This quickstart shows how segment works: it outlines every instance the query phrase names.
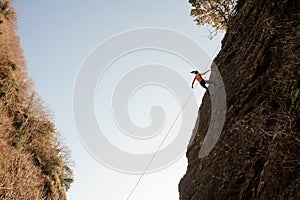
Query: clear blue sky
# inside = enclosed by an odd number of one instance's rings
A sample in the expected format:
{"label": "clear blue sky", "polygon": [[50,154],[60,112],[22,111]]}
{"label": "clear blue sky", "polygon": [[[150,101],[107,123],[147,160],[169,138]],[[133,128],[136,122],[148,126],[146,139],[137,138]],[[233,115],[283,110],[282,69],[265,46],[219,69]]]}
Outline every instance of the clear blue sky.
{"label": "clear blue sky", "polygon": [[[208,40],[208,31],[204,28],[197,27],[189,15],[190,7],[187,0],[166,0],[162,1],[156,0],[149,1],[133,0],[88,0],[84,1],[74,0],[54,0],[50,1],[40,0],[16,0],[15,5],[19,16],[18,29],[28,68],[29,73],[35,84],[35,88],[47,105],[55,113],[55,123],[57,128],[61,133],[72,152],[72,157],[75,162],[75,181],[68,193],[68,198],[72,200],[92,199],[125,200],[140,176],[117,172],[100,164],[92,158],[82,145],[76,131],[72,108],[73,89],[77,74],[82,64],[92,50],[98,45],[112,36],[124,31],[145,27],[156,27],[178,31],[194,40],[203,47],[209,56],[213,55],[224,34],[219,34],[212,40]],[[185,172],[187,163],[184,155],[177,162],[165,169],[155,173],[145,175],[131,198],[133,200],[154,200],[178,199],[178,182]],[[132,111],[132,115],[136,115],[136,120],[141,119],[142,113]],[[195,121],[198,107],[190,120]],[[136,95],[136,101],[141,97]],[[204,91],[197,91],[202,95]],[[193,77],[187,72],[187,76]]]}

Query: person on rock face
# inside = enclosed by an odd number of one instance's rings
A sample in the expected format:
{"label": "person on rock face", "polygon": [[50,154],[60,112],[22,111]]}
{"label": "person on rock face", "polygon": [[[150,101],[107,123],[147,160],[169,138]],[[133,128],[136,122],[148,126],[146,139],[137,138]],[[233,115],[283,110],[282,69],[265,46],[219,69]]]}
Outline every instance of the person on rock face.
{"label": "person on rock face", "polygon": [[208,94],[210,95],[209,89],[207,88],[206,84],[210,84],[217,85],[212,81],[208,80],[204,80],[202,77],[202,75],[206,74],[209,70],[203,73],[202,74],[197,71],[192,71],[191,73],[195,74],[194,80],[193,80],[192,84],[192,88],[193,88],[195,80],[199,81],[200,85],[207,90]]}

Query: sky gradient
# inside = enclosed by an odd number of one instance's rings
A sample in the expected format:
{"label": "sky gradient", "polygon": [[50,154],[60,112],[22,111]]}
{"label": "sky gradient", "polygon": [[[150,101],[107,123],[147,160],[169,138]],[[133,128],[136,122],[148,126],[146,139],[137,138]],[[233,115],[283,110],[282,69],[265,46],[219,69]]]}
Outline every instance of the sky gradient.
{"label": "sky gradient", "polygon": [[[68,199],[75,200],[90,199],[125,200],[140,176],[136,175],[125,174],[110,169],[102,165],[92,158],[82,145],[77,133],[73,116],[72,103],[74,84],[81,65],[95,47],[114,35],[133,29],[147,27],[154,27],[173,30],[181,33],[194,40],[212,57],[216,50],[220,48],[220,44],[223,34],[219,33],[212,41],[208,37],[209,33],[206,28],[197,27],[189,13],[191,8],[187,1],[171,0],[160,1],[116,0],[107,1],[99,0],[89,0],[85,1],[73,0],[54,0],[50,1],[40,0],[30,0],[24,1],[16,0],[15,4],[18,14],[18,32],[27,63],[29,74],[35,84],[35,88],[46,104],[53,111],[56,127],[61,133],[72,152],[72,157],[75,162],[75,180],[68,194]],[[165,169],[154,173],[145,175],[130,199],[135,200],[153,200],[178,199],[178,184],[186,169],[187,163],[184,155],[177,162]],[[148,124],[147,118],[143,118],[143,113],[136,109],[132,109],[132,114],[138,124]],[[169,60],[168,55],[160,57],[154,54],[152,58]],[[140,93],[135,97],[135,101],[139,102],[144,93]],[[190,120],[195,121],[198,107]],[[98,92],[94,97],[101,102],[101,97]],[[96,104],[97,111],[102,111],[101,104]],[[178,60],[174,59],[169,65],[175,65]],[[192,76],[187,72],[186,77],[192,80]],[[197,88],[200,95],[203,95],[204,91]],[[143,59],[143,52],[138,57]],[[128,63],[128,60],[124,60],[119,62]],[[156,88],[149,88],[150,93]],[[101,112],[98,112],[99,117],[101,120]],[[177,67],[180,72],[179,63]]]}

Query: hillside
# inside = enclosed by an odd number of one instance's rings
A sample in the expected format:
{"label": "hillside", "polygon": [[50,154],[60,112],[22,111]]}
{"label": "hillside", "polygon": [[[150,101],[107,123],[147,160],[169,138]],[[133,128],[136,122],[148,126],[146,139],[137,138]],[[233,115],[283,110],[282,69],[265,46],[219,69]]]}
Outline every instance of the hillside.
{"label": "hillside", "polygon": [[196,136],[187,150],[188,166],[186,174],[179,183],[180,200],[223,199],[300,199],[300,107],[299,103],[300,75],[300,0],[240,0],[238,6],[236,14],[230,21],[226,34],[222,42],[222,49],[214,61],[220,70],[225,86],[227,98],[227,111],[225,123],[221,136],[216,145],[209,155],[200,159],[198,153],[209,125],[211,108],[209,95],[205,94],[200,109],[195,131]]}
{"label": "hillside", "polygon": [[5,0],[0,0],[0,114],[0,199],[11,200],[21,200],[42,199],[61,200],[66,199],[66,190],[68,190],[73,180],[72,170],[70,168],[69,154],[67,148],[60,141],[49,113],[38,96],[33,89],[31,81],[27,74],[22,50],[20,46],[19,38],[16,34],[16,14],[9,1]]}

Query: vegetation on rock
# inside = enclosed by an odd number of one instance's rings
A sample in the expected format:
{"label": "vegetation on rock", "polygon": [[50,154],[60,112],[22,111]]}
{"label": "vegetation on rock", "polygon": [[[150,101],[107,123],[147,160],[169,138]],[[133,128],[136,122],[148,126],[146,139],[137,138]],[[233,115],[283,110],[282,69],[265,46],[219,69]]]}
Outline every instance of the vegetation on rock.
{"label": "vegetation on rock", "polygon": [[228,26],[229,20],[234,16],[235,12],[236,4],[236,0],[189,0],[189,3],[194,7],[191,11],[191,16],[196,18],[195,19],[196,23],[200,26],[206,24],[210,25],[216,29],[219,30],[226,30]]}

